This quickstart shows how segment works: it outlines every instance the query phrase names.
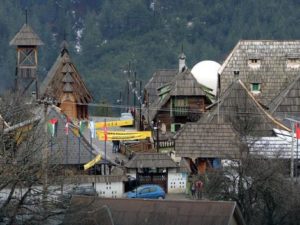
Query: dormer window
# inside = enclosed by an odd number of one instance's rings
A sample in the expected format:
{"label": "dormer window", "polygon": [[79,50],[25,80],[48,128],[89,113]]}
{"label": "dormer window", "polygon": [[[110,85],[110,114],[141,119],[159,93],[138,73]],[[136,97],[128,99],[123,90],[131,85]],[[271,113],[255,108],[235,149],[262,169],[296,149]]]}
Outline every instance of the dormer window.
{"label": "dormer window", "polygon": [[251,83],[251,92],[255,94],[257,94],[261,92],[261,84],[259,83]]}
{"label": "dormer window", "polygon": [[250,68],[255,69],[259,68],[261,64],[261,60],[257,58],[250,58],[248,61],[248,65]]}
{"label": "dormer window", "polygon": [[287,68],[293,69],[297,69],[300,68],[300,58],[288,58],[287,61]]}

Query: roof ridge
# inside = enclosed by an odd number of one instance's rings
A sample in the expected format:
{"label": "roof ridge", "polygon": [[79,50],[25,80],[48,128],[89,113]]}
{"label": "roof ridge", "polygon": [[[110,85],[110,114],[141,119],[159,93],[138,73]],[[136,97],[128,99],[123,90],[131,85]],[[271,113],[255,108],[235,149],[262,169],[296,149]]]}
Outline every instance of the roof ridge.
{"label": "roof ridge", "polygon": [[[271,113],[274,113],[275,111],[282,102],[287,95],[289,93],[296,83],[296,82],[300,80],[300,73],[293,81],[289,83],[287,87],[280,92],[270,103],[269,105],[271,109],[270,110]],[[277,101],[277,105],[276,103]]]}
{"label": "roof ridge", "polygon": [[263,108],[258,102],[255,98],[246,87],[244,83],[240,80],[238,80],[241,85],[245,90],[250,97],[258,107],[271,121],[285,130],[290,131],[291,131],[290,128],[287,127],[278,121],[271,115],[265,110]]}

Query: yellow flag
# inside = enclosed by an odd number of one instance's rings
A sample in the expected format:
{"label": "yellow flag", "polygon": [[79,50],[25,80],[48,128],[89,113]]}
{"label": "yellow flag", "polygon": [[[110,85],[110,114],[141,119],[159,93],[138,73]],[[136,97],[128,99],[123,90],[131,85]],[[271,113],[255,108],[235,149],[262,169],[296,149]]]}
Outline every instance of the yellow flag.
{"label": "yellow flag", "polygon": [[[111,141],[118,140],[138,140],[145,139],[151,137],[151,131],[113,131],[107,131],[107,140]],[[100,140],[105,140],[105,138],[104,131],[97,131],[97,135]]]}
{"label": "yellow flag", "polygon": [[[133,125],[133,120],[120,120],[118,121],[107,121],[106,123],[106,127],[111,127],[122,126],[126,126]],[[104,128],[105,124],[105,122],[97,122],[96,124],[95,122],[95,127],[96,129],[103,128]]]}
{"label": "yellow flag", "polygon": [[99,161],[101,160],[101,156],[99,153],[95,158],[84,165],[84,170],[86,170],[93,166]]}

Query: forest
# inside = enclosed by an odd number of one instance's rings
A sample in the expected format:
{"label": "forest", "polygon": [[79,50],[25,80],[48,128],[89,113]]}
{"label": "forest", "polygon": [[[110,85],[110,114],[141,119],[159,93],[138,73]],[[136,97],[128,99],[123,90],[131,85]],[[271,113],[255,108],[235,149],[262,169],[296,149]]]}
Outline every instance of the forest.
{"label": "forest", "polygon": [[297,26],[300,19],[299,15],[299,1],[291,0],[287,2],[276,0],[265,1],[261,0],[227,0],[223,1],[213,0],[93,0],[87,1],[81,0],[1,0],[0,15],[0,46],[2,50],[0,57],[0,74],[1,78],[0,87],[1,92],[13,86],[16,59],[14,46],[9,46],[9,42],[25,22],[25,11],[27,11],[29,23],[45,44],[39,50],[39,66],[38,73],[40,81],[44,78],[60,52],[60,45],[64,38],[68,41],[72,59],[93,95],[95,102],[107,101],[111,104],[115,104],[121,92],[125,90],[125,84],[128,74],[128,65],[130,61],[130,71],[135,71],[138,79],[146,83],[156,69],[177,69],[178,56],[182,46],[187,59],[187,65],[190,69],[198,62],[204,60],[213,60],[221,63],[240,39],[298,39],[300,32]]}

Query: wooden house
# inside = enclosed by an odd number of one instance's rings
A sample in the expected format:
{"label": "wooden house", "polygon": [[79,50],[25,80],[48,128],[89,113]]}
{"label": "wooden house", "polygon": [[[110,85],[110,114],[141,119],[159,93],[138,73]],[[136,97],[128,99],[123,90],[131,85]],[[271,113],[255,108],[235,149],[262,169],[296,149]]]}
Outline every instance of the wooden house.
{"label": "wooden house", "polygon": [[175,150],[176,156],[180,157],[189,158],[191,163],[200,173],[204,173],[207,167],[220,167],[220,160],[225,159],[238,159],[248,152],[248,143],[244,142],[244,138],[250,136],[256,139],[267,136],[275,136],[273,128],[277,128],[283,130],[290,131],[290,129],[272,116],[269,112],[261,106],[252,94],[246,87],[242,81],[237,79],[230,85],[216,104],[196,123],[189,123],[184,126],[182,130],[175,135]]}
{"label": "wooden house", "polygon": [[238,73],[239,78],[245,85],[248,90],[252,92],[256,99],[262,104],[268,108],[272,105],[275,98],[291,84],[299,74],[300,70],[300,41],[298,40],[287,41],[267,40],[240,40],[224,62],[219,71],[222,95],[235,78],[235,72]]}
{"label": "wooden house", "polygon": [[190,225],[208,224],[212,225],[245,225],[245,222],[236,202],[224,201],[198,201],[176,200],[152,200],[146,201],[142,199],[112,199],[98,198],[83,196],[75,196],[72,199],[70,208],[65,216],[63,224],[70,225],[84,224],[91,225],[101,224],[106,225],[130,225],[134,224],[163,225],[183,224]]}
{"label": "wooden house", "polygon": [[75,65],[72,61],[69,53],[67,49],[67,45],[65,40],[62,45],[62,49],[56,61],[48,73],[42,84],[40,88],[40,93],[41,99],[48,98],[52,98],[57,102],[57,106],[61,108],[62,112],[66,114],[70,118],[76,120],[88,119],[88,105],[92,100],[92,96],[87,88],[78,71]]}
{"label": "wooden house", "polygon": [[156,144],[160,149],[166,148],[169,149],[173,147],[172,136],[187,122],[192,122],[197,121],[206,110],[206,106],[210,105],[214,99],[214,97],[211,93],[211,89],[203,85],[199,84],[190,71],[185,65],[185,58],[182,53],[179,58],[179,69],[177,72],[173,71],[173,76],[171,76],[172,70],[156,72],[145,87],[145,95],[149,100],[143,109],[144,123],[144,129],[151,129],[155,130],[153,137]]}

